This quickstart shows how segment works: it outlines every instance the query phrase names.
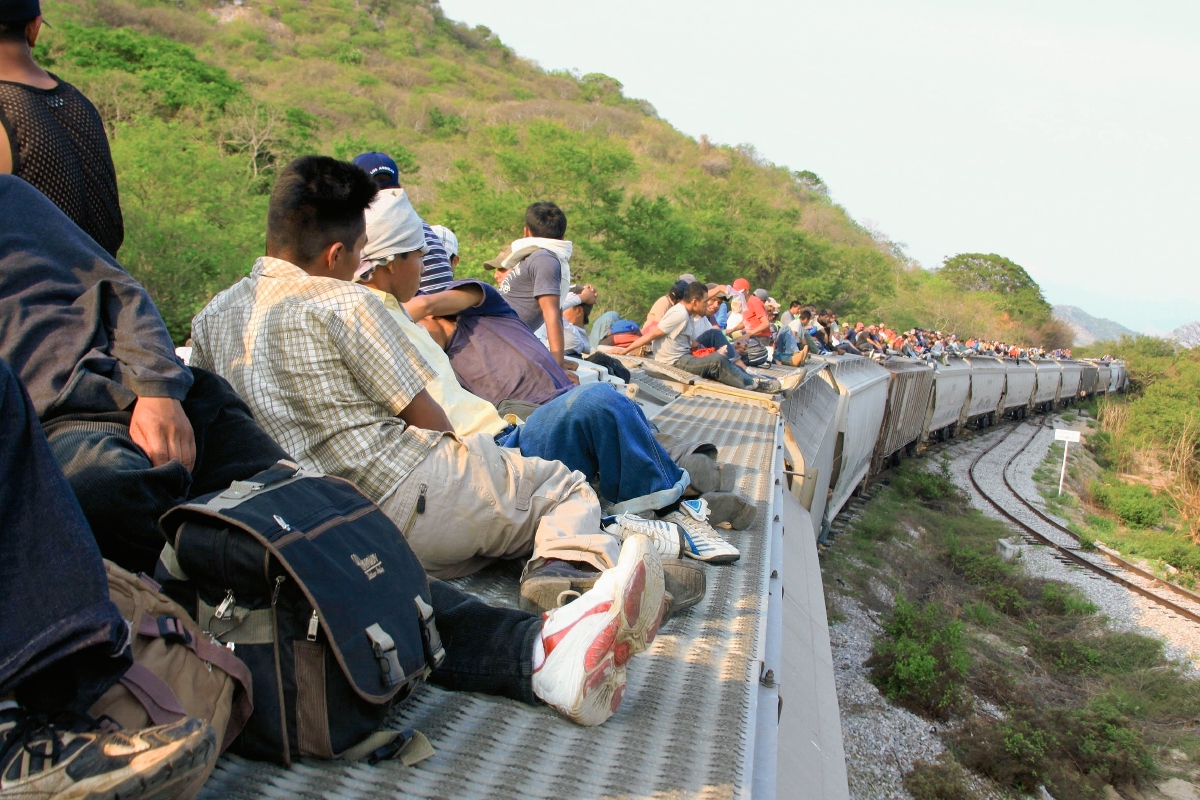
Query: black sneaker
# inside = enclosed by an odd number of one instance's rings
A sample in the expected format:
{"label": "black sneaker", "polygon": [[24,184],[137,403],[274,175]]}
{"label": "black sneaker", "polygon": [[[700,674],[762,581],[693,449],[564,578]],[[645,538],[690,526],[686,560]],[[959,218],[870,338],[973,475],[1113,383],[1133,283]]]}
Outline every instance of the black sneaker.
{"label": "black sneaker", "polygon": [[155,800],[177,797],[188,783],[201,778],[216,755],[218,744],[214,730],[200,719],[189,718],[170,724],[134,731],[103,731],[93,719],[79,715],[32,715],[10,702],[0,705],[0,798],[29,800],[96,800],[100,798]]}

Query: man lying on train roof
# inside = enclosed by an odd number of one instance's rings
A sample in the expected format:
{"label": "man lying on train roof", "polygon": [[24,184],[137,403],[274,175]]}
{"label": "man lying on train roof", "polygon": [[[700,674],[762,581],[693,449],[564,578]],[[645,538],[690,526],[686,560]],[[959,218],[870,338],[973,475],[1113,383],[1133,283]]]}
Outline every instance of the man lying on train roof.
{"label": "man lying on train roof", "polygon": [[644,334],[628,346],[613,350],[613,354],[626,354],[647,344],[654,343],[656,360],[702,377],[709,378],[740,389],[746,389],[771,394],[790,390],[798,384],[803,375],[790,376],[782,383],[774,379],[758,377],[734,365],[724,352],[716,351],[696,355],[697,338],[712,328],[705,316],[707,310],[709,291],[703,283],[693,283],[688,286],[679,302],[668,310],[656,328]]}
{"label": "man lying on train roof", "polygon": [[[459,436],[487,432],[501,446],[519,449],[524,456],[558,460],[598,482],[604,500],[617,505],[609,513],[657,511],[684,530],[684,555],[706,561],[726,562],[737,558],[737,550],[720,538],[710,525],[728,522],[742,530],[754,520],[754,507],[738,496],[722,491],[712,444],[680,441],[653,432],[639,407],[608,384],[592,384],[538,399],[559,366],[494,288],[478,281],[458,281],[436,296],[415,295],[414,277],[395,256],[393,243],[406,224],[407,208],[374,203],[367,211],[368,242],[362,256],[371,266],[363,275],[372,291],[380,298],[435,375],[429,387]],[[510,423],[493,407],[510,408],[513,400],[524,402],[527,420],[523,426]],[[678,503],[685,488],[698,495],[700,502]],[[663,550],[664,555],[678,555],[678,546]]]}

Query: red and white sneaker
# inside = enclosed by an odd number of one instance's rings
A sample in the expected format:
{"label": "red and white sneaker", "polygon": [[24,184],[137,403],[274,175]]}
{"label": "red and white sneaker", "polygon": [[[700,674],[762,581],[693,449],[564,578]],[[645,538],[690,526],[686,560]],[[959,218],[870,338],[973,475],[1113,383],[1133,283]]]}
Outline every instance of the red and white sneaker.
{"label": "red and white sneaker", "polygon": [[625,689],[627,661],[647,648],[657,634],[665,610],[663,572],[656,548],[645,535],[630,535],[623,543],[617,565],[601,574],[594,587],[569,604],[544,613],[541,633],[534,645],[532,682],[535,695],[567,718],[583,726],[601,725],[619,706]]}

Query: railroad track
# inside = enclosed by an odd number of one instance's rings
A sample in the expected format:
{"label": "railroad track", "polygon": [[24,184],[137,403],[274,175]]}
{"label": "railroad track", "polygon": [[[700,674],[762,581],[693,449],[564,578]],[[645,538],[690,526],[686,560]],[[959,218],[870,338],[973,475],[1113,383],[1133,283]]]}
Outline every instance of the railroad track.
{"label": "railroad track", "polygon": [[[1034,432],[1025,443],[1005,461],[999,472],[1004,490],[992,493],[984,490],[975,473],[981,460],[1005,444],[1024,425],[1016,425],[997,441],[979,453],[968,468],[969,479],[976,492],[999,513],[1020,529],[1024,538],[1031,543],[1051,547],[1060,561],[1073,566],[1081,567],[1147,598],[1183,618],[1200,624],[1200,596],[1182,587],[1160,578],[1147,570],[1106,551],[1095,551],[1110,563],[1110,569],[1083,555],[1078,536],[1025,499],[1012,485],[1009,479],[1009,469],[1012,463],[1030,447],[1046,424],[1047,420],[1033,426]],[[1017,515],[1032,515],[1034,525]]]}

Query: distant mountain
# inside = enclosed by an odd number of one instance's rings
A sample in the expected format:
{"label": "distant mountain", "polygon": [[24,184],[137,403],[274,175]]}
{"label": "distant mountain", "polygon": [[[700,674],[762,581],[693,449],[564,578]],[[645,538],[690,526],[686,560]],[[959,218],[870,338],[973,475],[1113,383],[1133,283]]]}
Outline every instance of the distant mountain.
{"label": "distant mountain", "polygon": [[1097,341],[1117,340],[1123,335],[1134,336],[1135,332],[1111,320],[1094,317],[1078,307],[1056,304],[1053,308],[1053,316],[1069,325],[1075,333],[1074,345],[1079,346],[1089,345]]}

